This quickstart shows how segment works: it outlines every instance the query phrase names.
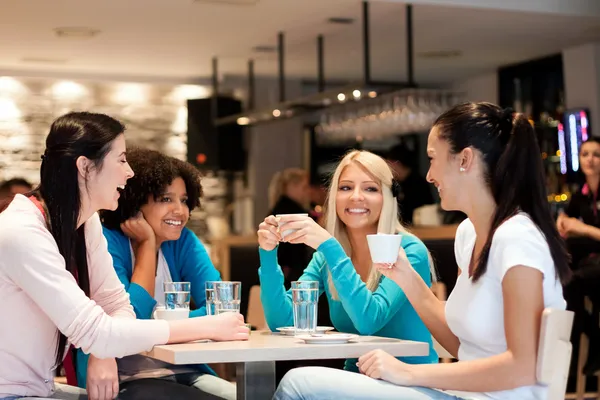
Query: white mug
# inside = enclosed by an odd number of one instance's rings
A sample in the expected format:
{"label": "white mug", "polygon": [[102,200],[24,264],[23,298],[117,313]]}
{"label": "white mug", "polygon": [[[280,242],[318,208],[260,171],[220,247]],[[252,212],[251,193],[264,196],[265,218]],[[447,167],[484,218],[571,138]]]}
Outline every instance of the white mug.
{"label": "white mug", "polygon": [[396,262],[397,260],[402,238],[401,234],[373,234],[367,235],[367,239],[372,261],[373,263],[392,264]]}
{"label": "white mug", "polygon": [[181,320],[189,318],[189,309],[182,308],[178,309],[166,309],[163,307],[157,307],[154,312],[154,319],[160,319],[170,321]]}
{"label": "white mug", "polygon": [[[308,217],[309,214],[307,213],[296,213],[292,214],[277,214],[276,217],[291,216],[291,215],[298,216],[304,216]],[[296,231],[295,229],[289,229],[282,232],[281,231],[282,238]],[[280,228],[286,225],[285,224],[285,223],[279,225]]]}

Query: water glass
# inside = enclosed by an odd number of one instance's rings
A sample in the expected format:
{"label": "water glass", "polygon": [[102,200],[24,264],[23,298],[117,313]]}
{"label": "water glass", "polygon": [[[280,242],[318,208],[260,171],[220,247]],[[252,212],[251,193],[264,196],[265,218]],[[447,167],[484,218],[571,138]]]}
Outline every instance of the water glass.
{"label": "water glass", "polygon": [[319,281],[294,281],[291,285],[293,306],[294,328],[295,335],[306,334],[316,333],[318,307],[319,287]]}
{"label": "water glass", "polygon": [[191,297],[190,292],[191,286],[190,282],[164,282],[163,286],[165,295],[165,309],[169,310],[180,309],[188,309],[189,311],[189,306]]}
{"label": "water glass", "polygon": [[214,297],[215,313],[219,314],[227,312],[240,312],[241,294],[241,282],[221,281],[223,282],[214,282]]}
{"label": "water glass", "polygon": [[214,285],[219,282],[217,281],[209,281],[205,283],[206,301],[206,311],[207,315],[216,315],[215,309],[214,296],[215,290]]}

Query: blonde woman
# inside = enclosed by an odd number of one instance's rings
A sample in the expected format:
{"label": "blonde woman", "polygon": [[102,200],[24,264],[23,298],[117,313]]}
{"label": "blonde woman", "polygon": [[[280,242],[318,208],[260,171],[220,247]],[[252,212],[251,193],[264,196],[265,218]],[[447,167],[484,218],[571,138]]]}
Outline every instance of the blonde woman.
{"label": "blonde woman", "polygon": [[[269,215],[308,213],[310,199],[309,182],[309,177],[307,171],[299,168],[288,168],[275,174],[270,183],[268,192],[269,196]],[[297,280],[302,274],[304,268],[311,258],[313,251],[308,247],[304,245],[294,245],[287,243],[282,243],[278,248],[278,260],[284,274],[286,287],[289,287],[291,281]]]}
{"label": "blonde woman", "polygon": [[307,171],[299,168],[289,168],[275,173],[269,185],[268,191],[269,203],[269,208],[273,215],[278,214],[298,212],[304,212],[308,209],[310,200],[309,179]]}
{"label": "blonde woman", "polygon": [[[320,282],[320,294],[324,293],[329,304],[331,320],[337,331],[428,342],[430,346],[429,356],[401,358],[405,363],[437,363],[437,356],[432,346],[431,335],[407,299],[402,289],[391,280],[383,276],[373,267],[367,242],[366,235],[376,233],[397,233],[403,235],[402,246],[415,271],[427,284],[431,285],[431,272],[428,251],[422,242],[404,229],[398,219],[397,204],[393,194],[392,171],[383,159],[367,151],[352,151],[342,159],[333,176],[327,201],[326,230],[309,217],[297,216],[275,217],[269,215],[259,227],[261,298],[268,324],[271,329],[293,325],[291,293],[284,290],[284,278],[278,262],[276,249],[280,241],[295,244],[305,244],[317,250],[300,279]],[[285,229],[298,229],[282,238],[277,225],[286,223]],[[344,369],[357,372],[356,360],[347,360]]]}

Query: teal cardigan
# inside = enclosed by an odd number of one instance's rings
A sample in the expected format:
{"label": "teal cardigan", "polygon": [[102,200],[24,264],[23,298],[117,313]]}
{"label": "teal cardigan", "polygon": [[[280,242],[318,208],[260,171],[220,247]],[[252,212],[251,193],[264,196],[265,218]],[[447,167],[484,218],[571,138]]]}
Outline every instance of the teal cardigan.
{"label": "teal cardigan", "polygon": [[[220,275],[213,265],[205,248],[193,232],[184,227],[179,240],[163,242],[161,249],[167,263],[173,281],[183,281],[191,283],[191,294],[197,309],[190,312],[190,317],[206,316],[205,282],[221,280]],[[103,232],[108,244],[108,249],[113,259],[113,265],[118,276],[130,297],[130,301],[138,319],[151,319],[153,311],[157,303],[153,297],[141,286],[135,283],[131,283],[133,268],[129,238],[120,231],[103,228]],[[86,382],[88,355],[78,348],[76,358],[77,380],[80,387],[85,388]],[[212,370],[206,365],[197,365],[199,372],[215,374]]]}
{"label": "teal cardigan", "polygon": [[[415,364],[420,363],[438,363],[438,357],[433,347],[432,336],[408,300],[402,289],[393,280],[383,277],[376,291],[371,292],[361,279],[339,242],[334,238],[330,238],[319,246],[312,259],[299,280],[307,280],[318,281],[320,294],[325,293],[329,306],[331,320],[336,330],[342,332],[410,340],[429,343],[430,352],[428,356],[398,358],[403,362]],[[261,286],[261,298],[267,322],[271,330],[286,326],[293,326],[293,317],[291,291],[284,292],[284,276],[277,262],[277,250],[267,251],[259,249],[261,267],[259,271]],[[430,287],[431,282],[429,258],[426,247],[418,238],[405,233],[402,238],[402,245],[412,266]],[[338,300],[332,299],[328,282],[329,271],[338,295]],[[344,370],[357,371],[356,360],[346,360]]]}

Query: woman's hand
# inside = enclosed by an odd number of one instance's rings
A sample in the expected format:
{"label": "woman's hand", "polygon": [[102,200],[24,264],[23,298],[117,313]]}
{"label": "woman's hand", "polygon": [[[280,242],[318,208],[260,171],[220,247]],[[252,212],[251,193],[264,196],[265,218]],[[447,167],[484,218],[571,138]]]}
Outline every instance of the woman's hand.
{"label": "woman's hand", "polygon": [[398,252],[398,256],[396,262],[392,264],[383,264],[375,263],[374,267],[383,275],[397,283],[402,288],[402,284],[406,282],[408,277],[415,272],[408,258],[404,249],[400,247]]}
{"label": "woman's hand", "polygon": [[154,243],[156,240],[155,234],[152,228],[145,219],[142,213],[140,211],[136,216],[129,219],[124,222],[120,225],[122,230],[124,234],[138,244],[144,242],[150,242]]}
{"label": "woman's hand", "polygon": [[[588,229],[588,225],[587,225],[578,219],[568,217],[564,217],[561,222],[562,228],[564,232],[564,237],[581,236],[587,236]],[[560,228],[559,231],[560,234]]]}
{"label": "woman's hand", "polygon": [[563,238],[567,236],[567,234],[564,224],[565,226],[565,221],[570,218],[563,212],[560,212],[557,219],[557,229],[559,233]]}
{"label": "woman's hand", "polygon": [[[316,250],[322,243],[332,237],[330,233],[308,216],[302,215],[287,215],[278,218],[279,224],[279,230],[282,231],[283,239],[282,241],[294,244],[302,243]],[[290,231],[289,234],[285,232]]]}
{"label": "woman's hand", "polygon": [[225,341],[248,340],[250,332],[250,329],[245,325],[243,315],[239,313],[228,312],[213,316],[201,317],[202,318],[210,318],[210,320],[212,331],[210,339],[217,341]]}
{"label": "woman's hand", "polygon": [[397,385],[410,386],[413,380],[413,375],[412,370],[414,366],[409,364],[405,364],[382,350],[374,350],[360,357],[357,364],[359,371],[363,374],[372,378],[384,380]]}
{"label": "woman's hand", "polygon": [[259,245],[263,250],[268,251],[272,251],[278,244],[282,240],[281,236],[279,232],[277,219],[272,215],[265,218],[265,219],[259,226],[258,233],[257,231]]}
{"label": "woman's hand", "polygon": [[115,399],[119,392],[119,378],[117,364],[115,358],[100,359],[90,355],[88,360],[87,377],[87,381],[86,386],[89,400],[106,400]]}

